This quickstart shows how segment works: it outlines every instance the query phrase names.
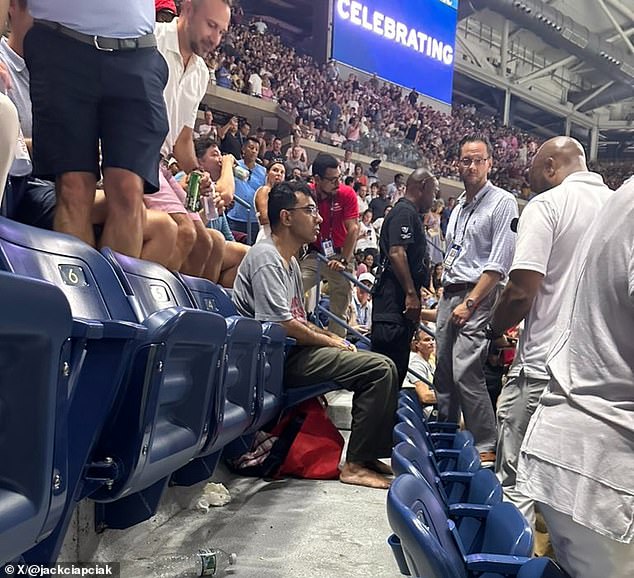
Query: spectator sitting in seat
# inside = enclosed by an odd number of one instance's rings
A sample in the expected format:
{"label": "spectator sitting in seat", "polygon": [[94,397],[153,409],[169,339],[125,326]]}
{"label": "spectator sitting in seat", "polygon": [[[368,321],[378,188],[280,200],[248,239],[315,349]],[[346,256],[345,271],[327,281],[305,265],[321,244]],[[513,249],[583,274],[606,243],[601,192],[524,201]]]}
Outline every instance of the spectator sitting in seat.
{"label": "spectator sitting in seat", "polygon": [[[433,383],[435,367],[434,351],[435,347],[434,338],[420,328],[416,332],[412,341],[408,367],[422,377],[426,379],[429,383]],[[408,372],[403,383],[403,387],[414,387],[421,404],[428,405],[436,403],[436,397],[434,392],[427,383],[412,373]]]}
{"label": "spectator sitting in seat", "polygon": [[301,152],[300,147],[294,146],[291,150],[291,157],[286,161],[285,165],[285,169],[287,173],[292,173],[294,169],[298,169],[303,176],[307,174],[308,168],[305,161],[301,160]]}
{"label": "spectator sitting in seat", "polygon": [[379,459],[390,456],[398,388],[396,368],[390,360],[383,356],[368,352],[356,351],[354,346],[342,338],[308,323],[303,305],[304,291],[300,269],[295,256],[303,245],[316,242],[321,220],[317,206],[307,185],[299,183],[279,183],[269,192],[268,211],[272,235],[252,248],[240,267],[234,288],[233,299],[240,313],[264,322],[279,322],[297,343],[287,356],[285,368],[285,387],[307,386],[330,381],[354,392],[351,433],[346,460],[339,478],[344,483],[386,489],[391,484],[386,477],[392,470]]}
{"label": "spectator sitting in seat", "polygon": [[[213,240],[213,249],[202,276],[227,288],[232,288],[237,273],[237,269],[247,252],[249,247],[235,241],[225,217],[224,202],[217,208],[218,218],[211,219],[210,228],[223,234],[224,240],[218,239],[216,234]],[[230,155],[222,156],[217,142],[207,139],[200,139],[196,144],[196,154],[201,168],[209,173],[211,179],[214,184],[216,192],[220,198],[231,199],[234,194],[234,181],[233,170],[235,159]]]}
{"label": "spectator sitting in seat", "polygon": [[174,0],[155,0],[156,20],[157,23],[162,22],[170,23],[177,15],[177,10],[176,5]]}
{"label": "spectator sitting in seat", "polygon": [[258,219],[260,224],[260,229],[256,241],[257,242],[270,237],[270,226],[268,218],[268,195],[271,189],[274,185],[284,181],[286,175],[284,165],[280,162],[271,163],[267,172],[267,177],[266,184],[258,189],[255,194],[254,202]]}
{"label": "spectator sitting in seat", "polygon": [[215,141],[219,140],[218,139],[218,127],[214,123],[213,111],[206,107],[204,114],[204,118],[203,122],[199,124],[197,131],[200,137],[206,137],[210,138]]}
{"label": "spectator sitting in seat", "polygon": [[284,164],[285,158],[282,152],[282,142],[279,137],[275,137],[273,140],[271,149],[267,151],[264,155],[263,160],[263,165],[268,169],[272,163],[276,162]]}
{"label": "spectator sitting in seat", "polygon": [[[352,302],[350,308],[349,322],[352,328],[365,335],[371,333],[372,323],[372,299],[370,291],[365,291],[359,287],[355,287],[353,293]],[[363,284],[371,291],[376,278],[370,272],[365,272],[358,277],[359,282]]]}
{"label": "spectator sitting in seat", "polygon": [[247,234],[249,230],[248,223],[251,222],[251,237],[247,239],[247,244],[253,244],[259,230],[259,226],[255,210],[254,199],[256,191],[266,183],[266,171],[264,167],[257,163],[259,148],[259,141],[252,136],[246,138],[242,151],[242,159],[238,161],[237,165],[249,173],[246,179],[235,177],[235,195],[249,204],[251,211],[236,202],[227,215],[231,230]]}
{"label": "spectator sitting in seat", "polygon": [[[4,94],[0,93],[0,137],[0,204],[2,203],[7,179],[13,160],[20,127],[20,121],[15,104]],[[0,59],[0,89],[5,92],[10,88],[13,88],[11,75],[5,64]],[[0,5],[0,34],[4,31],[5,24],[7,20],[8,12],[7,6],[8,2],[4,0]],[[2,46],[0,57],[5,53],[7,39],[1,38]],[[26,2],[23,0],[23,8],[26,12]]]}

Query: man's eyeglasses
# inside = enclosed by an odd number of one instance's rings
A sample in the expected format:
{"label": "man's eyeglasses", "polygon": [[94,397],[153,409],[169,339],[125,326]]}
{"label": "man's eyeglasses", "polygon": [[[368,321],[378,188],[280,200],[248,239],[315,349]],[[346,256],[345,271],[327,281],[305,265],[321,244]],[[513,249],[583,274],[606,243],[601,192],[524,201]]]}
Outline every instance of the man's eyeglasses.
{"label": "man's eyeglasses", "polygon": [[476,166],[480,166],[481,165],[489,159],[489,157],[484,157],[486,158],[463,158],[459,160],[459,164],[463,167],[465,168],[469,168],[470,167],[472,163]]}
{"label": "man's eyeglasses", "polygon": [[338,176],[328,177],[321,177],[320,176],[321,180],[328,181],[334,184],[337,183],[341,182],[342,178],[342,175],[336,175]]}
{"label": "man's eyeglasses", "polygon": [[299,207],[287,208],[284,210],[290,211],[301,210],[309,214],[313,217],[315,217],[319,215],[319,211],[317,206],[315,205],[307,205],[305,206]]}

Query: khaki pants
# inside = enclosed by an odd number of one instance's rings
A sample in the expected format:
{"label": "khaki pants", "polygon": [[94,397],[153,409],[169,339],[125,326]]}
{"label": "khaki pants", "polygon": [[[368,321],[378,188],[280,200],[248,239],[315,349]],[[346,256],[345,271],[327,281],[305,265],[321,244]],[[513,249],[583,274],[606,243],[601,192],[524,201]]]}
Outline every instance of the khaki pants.
{"label": "khaki pants", "polygon": [[[331,313],[348,322],[347,311],[351,301],[352,292],[351,283],[340,273],[329,269],[325,263],[320,263],[315,253],[309,253],[300,263],[304,290],[307,291],[314,287],[322,279],[327,281],[329,286],[330,308]],[[346,328],[335,322],[329,322],[328,329],[333,333],[344,338],[346,334]],[[352,274],[352,266],[348,265],[347,271]],[[317,272],[319,268],[320,274],[320,279],[317,278]],[[337,255],[336,258],[341,256]]]}

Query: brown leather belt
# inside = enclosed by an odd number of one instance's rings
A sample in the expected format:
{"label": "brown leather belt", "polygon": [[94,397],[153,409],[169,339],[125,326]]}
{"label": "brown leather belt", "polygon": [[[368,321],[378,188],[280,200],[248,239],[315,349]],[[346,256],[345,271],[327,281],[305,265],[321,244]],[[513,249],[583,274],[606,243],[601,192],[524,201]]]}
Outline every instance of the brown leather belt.
{"label": "brown leather belt", "polygon": [[475,287],[475,283],[453,283],[455,284],[450,284],[443,287],[443,295],[453,294],[470,290]]}

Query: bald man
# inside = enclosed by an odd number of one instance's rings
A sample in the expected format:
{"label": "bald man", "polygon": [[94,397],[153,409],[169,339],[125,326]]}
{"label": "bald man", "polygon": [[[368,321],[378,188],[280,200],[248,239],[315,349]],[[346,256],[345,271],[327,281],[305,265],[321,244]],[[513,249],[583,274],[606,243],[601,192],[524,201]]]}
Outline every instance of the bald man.
{"label": "bald man", "polygon": [[519,221],[516,249],[508,283],[499,300],[487,330],[487,337],[499,345],[505,345],[502,333],[524,319],[524,329],[521,335],[515,360],[509,372],[509,378],[499,398],[497,410],[498,436],[495,469],[503,487],[505,498],[515,504],[533,525],[535,517],[532,501],[518,492],[515,486],[519,452],[530,418],[549,379],[546,367],[546,359],[565,291],[577,280],[583,259],[573,259],[587,250],[588,232],[595,217],[612,194],[600,175],[588,171],[584,150],[578,141],[567,137],[556,137],[543,144],[534,157],[529,175],[531,189],[538,194],[525,208]]}
{"label": "bald man", "polygon": [[411,340],[418,325],[421,308],[420,293],[421,287],[429,285],[429,264],[424,226],[421,214],[429,210],[439,191],[438,179],[426,169],[417,169],[408,177],[405,194],[385,218],[381,231],[380,246],[382,272],[376,284],[373,300],[372,329],[372,350],[385,355],[394,361],[399,375],[399,384],[403,383],[407,373]]}

